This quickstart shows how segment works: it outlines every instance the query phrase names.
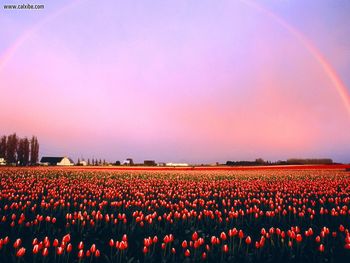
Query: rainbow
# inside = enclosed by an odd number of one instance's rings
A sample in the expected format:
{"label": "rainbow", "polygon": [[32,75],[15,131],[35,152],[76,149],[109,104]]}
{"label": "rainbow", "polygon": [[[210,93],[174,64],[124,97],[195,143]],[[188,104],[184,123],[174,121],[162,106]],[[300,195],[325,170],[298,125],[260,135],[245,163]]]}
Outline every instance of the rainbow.
{"label": "rainbow", "polygon": [[276,14],[252,1],[248,0],[239,0],[244,4],[266,15],[275,21],[297,39],[307,50],[310,53],[323,69],[333,85],[342,101],[345,108],[350,117],[350,96],[347,88],[338,75],[332,66],[322,54],[309,39],[308,39],[299,31],[294,27],[285,21],[285,20],[278,16]]}
{"label": "rainbow", "polygon": [[[250,0],[239,0],[244,4],[266,15],[275,21],[286,30],[300,42],[320,65],[336,90],[347,112],[350,117],[350,96],[347,88],[338,75],[332,66],[322,54],[309,39],[306,38],[301,32],[271,11]],[[73,1],[47,16],[25,32],[14,42],[14,44],[7,49],[0,58],[0,71],[4,68],[20,46],[44,25],[77,5],[84,0],[76,0]]]}
{"label": "rainbow", "polygon": [[23,45],[23,43],[27,40],[33,35],[43,26],[47,23],[53,20],[57,17],[63,14],[74,7],[79,4],[82,0],[76,0],[71,2],[57,10],[44,17],[44,18],[35,24],[21,35],[18,38],[0,57],[0,73],[6,65],[11,59],[19,47]]}

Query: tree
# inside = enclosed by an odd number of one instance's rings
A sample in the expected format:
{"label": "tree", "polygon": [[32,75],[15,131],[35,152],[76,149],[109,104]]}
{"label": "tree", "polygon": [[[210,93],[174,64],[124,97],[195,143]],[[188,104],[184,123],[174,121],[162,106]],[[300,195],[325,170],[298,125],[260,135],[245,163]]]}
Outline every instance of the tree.
{"label": "tree", "polygon": [[4,158],[5,160],[7,159],[6,155],[7,151],[7,135],[6,137],[5,135],[1,137],[0,142],[0,158]]}
{"label": "tree", "polygon": [[88,157],[87,165],[91,166],[90,165],[90,159]]}
{"label": "tree", "polygon": [[17,160],[19,164],[20,165],[24,165],[24,139],[19,139],[18,141],[18,145],[16,150],[17,154]]}
{"label": "tree", "polygon": [[35,165],[38,161],[39,153],[39,144],[36,136],[32,136],[30,143],[30,161],[31,165]]}
{"label": "tree", "polygon": [[23,165],[27,165],[29,164],[30,152],[30,143],[28,138],[26,136],[23,141],[23,146],[24,150],[23,157]]}
{"label": "tree", "polygon": [[16,133],[13,134],[8,136],[7,141],[6,152],[7,162],[11,164],[16,164],[17,160],[17,156],[16,155],[18,143],[18,138],[16,134]]}

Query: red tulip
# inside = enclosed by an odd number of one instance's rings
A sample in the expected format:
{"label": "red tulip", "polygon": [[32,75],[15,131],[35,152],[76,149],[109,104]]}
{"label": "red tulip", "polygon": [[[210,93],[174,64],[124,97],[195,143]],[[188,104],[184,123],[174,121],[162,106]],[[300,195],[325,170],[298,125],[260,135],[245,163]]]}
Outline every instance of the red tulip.
{"label": "red tulip", "polygon": [[187,248],[187,241],[185,239],[182,243],[182,246],[184,249]]}
{"label": "red tulip", "polygon": [[299,234],[297,234],[296,236],[296,240],[299,244],[302,240],[302,236]]}
{"label": "red tulip", "polygon": [[125,250],[126,249],[128,245],[127,246],[127,242],[123,241],[122,240],[119,244],[119,249],[121,250]]}
{"label": "red tulip", "polygon": [[100,257],[100,250],[98,249],[96,249],[95,254],[96,259],[97,258]]}
{"label": "red tulip", "polygon": [[95,253],[96,251],[96,245],[94,244],[92,244],[90,248],[91,253]]}
{"label": "red tulip", "polygon": [[185,257],[189,257],[190,255],[191,254],[189,249],[186,249],[185,254],[184,252]]}
{"label": "red tulip", "polygon": [[67,246],[67,249],[66,249],[69,254],[72,250],[72,245],[70,242]]}
{"label": "red tulip", "polygon": [[144,246],[143,248],[143,252],[144,254],[148,253],[148,249],[147,246]]}
{"label": "red tulip", "polygon": [[159,237],[155,236],[153,238],[153,243],[157,243],[158,242],[158,238]]}
{"label": "red tulip", "polygon": [[247,237],[245,240],[246,244],[249,245],[251,244],[251,238],[252,237],[248,236]]}
{"label": "red tulip", "polygon": [[20,238],[16,239],[16,241],[14,243],[13,247],[16,249],[20,246],[22,242]]}
{"label": "red tulip", "polygon": [[42,252],[42,254],[45,258],[47,256],[49,252],[48,250],[49,249],[45,247]]}
{"label": "red tulip", "polygon": [[35,246],[34,244],[33,250],[33,254],[37,254],[39,251],[39,246],[37,243]]}
{"label": "red tulip", "polygon": [[318,249],[320,252],[324,252],[324,248],[325,249],[323,244],[320,244]]}
{"label": "red tulip", "polygon": [[114,245],[115,244],[113,239],[110,239],[109,244],[110,247],[113,247]]}
{"label": "red tulip", "polygon": [[37,244],[38,244],[38,239],[36,238],[34,238],[32,242],[32,244],[33,246]]}
{"label": "red tulip", "polygon": [[224,242],[227,238],[227,237],[225,232],[221,232],[220,237]]}
{"label": "red tulip", "polygon": [[54,239],[53,244],[54,247],[57,247],[59,243],[60,242],[56,239]]}
{"label": "red tulip", "polygon": [[61,255],[64,251],[65,250],[61,247],[57,247],[57,250],[56,251],[58,255]]}
{"label": "red tulip", "polygon": [[244,234],[242,230],[239,230],[239,231],[238,235],[241,240],[244,236]]}
{"label": "red tulip", "polygon": [[192,240],[194,241],[198,239],[198,233],[195,231],[192,235]]}
{"label": "red tulip", "polygon": [[66,243],[69,243],[70,241],[70,234],[65,234],[67,235],[63,236],[62,241]]}
{"label": "red tulip", "polygon": [[23,257],[26,251],[26,249],[22,247],[17,251],[16,256],[19,257]]}
{"label": "red tulip", "polygon": [[257,240],[255,243],[255,247],[258,249],[260,246],[260,244]]}
{"label": "red tulip", "polygon": [[345,243],[350,243],[350,235],[347,235],[345,239]]}
{"label": "red tulip", "polygon": [[80,259],[84,257],[84,251],[83,250],[79,250],[78,255],[79,260]]}
{"label": "red tulip", "polygon": [[166,244],[170,242],[170,239],[168,235],[166,235],[163,240],[165,242],[163,243],[167,243]]}

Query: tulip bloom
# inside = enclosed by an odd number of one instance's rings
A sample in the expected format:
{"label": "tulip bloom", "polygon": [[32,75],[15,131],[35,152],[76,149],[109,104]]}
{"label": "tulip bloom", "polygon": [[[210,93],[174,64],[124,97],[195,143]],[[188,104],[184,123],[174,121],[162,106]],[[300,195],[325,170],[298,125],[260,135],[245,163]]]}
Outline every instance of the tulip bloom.
{"label": "tulip bloom", "polygon": [[198,239],[198,233],[195,231],[192,235],[192,241],[194,241]]}
{"label": "tulip bloom", "polygon": [[245,243],[248,245],[250,245],[252,241],[251,242],[251,237],[249,236],[247,236],[246,240],[245,238]]}
{"label": "tulip bloom", "polygon": [[22,247],[17,251],[16,256],[19,257],[23,257],[26,251],[26,249]]}
{"label": "tulip bloom", "polygon": [[69,254],[72,250],[72,245],[70,242],[67,246],[67,249],[66,249]]}
{"label": "tulip bloom", "polygon": [[37,243],[35,246],[34,244],[33,250],[33,254],[37,254],[39,251],[39,246]]}
{"label": "tulip bloom", "polygon": [[45,247],[42,252],[42,254],[44,257],[48,256],[48,254],[49,252],[47,247]]}
{"label": "tulip bloom", "polygon": [[323,244],[320,244],[318,249],[320,252],[324,252],[324,250],[325,248]]}
{"label": "tulip bloom", "polygon": [[62,239],[63,242],[68,243],[69,243],[71,238],[70,239],[70,234],[66,234]]}
{"label": "tulip bloom", "polygon": [[57,247],[56,252],[59,256],[60,255],[63,254],[64,250],[62,247]]}
{"label": "tulip bloom", "polygon": [[299,234],[296,235],[296,240],[298,243],[302,242],[302,236]]}
{"label": "tulip bloom", "polygon": [[16,249],[20,246],[22,242],[20,238],[16,239],[16,241],[14,243],[13,247]]}
{"label": "tulip bloom", "polygon": [[221,232],[220,237],[224,242],[227,238],[227,237],[225,232]]}

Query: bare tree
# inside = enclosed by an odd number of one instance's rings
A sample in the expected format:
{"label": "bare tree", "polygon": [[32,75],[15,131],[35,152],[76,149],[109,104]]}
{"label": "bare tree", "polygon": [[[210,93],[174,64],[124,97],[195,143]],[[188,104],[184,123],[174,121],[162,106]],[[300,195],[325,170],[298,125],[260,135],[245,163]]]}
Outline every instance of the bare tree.
{"label": "bare tree", "polygon": [[24,165],[24,139],[19,139],[18,141],[17,150],[16,148],[17,156],[17,160],[19,164],[20,165]]}
{"label": "bare tree", "polygon": [[7,147],[7,135],[6,137],[5,135],[1,137],[0,142],[0,158],[4,158],[6,161],[7,157],[6,159]]}
{"label": "bare tree", "polygon": [[24,151],[23,156],[23,165],[27,165],[29,164],[30,152],[30,143],[28,138],[26,136],[23,141],[23,147]]}
{"label": "bare tree", "polygon": [[30,143],[30,162],[33,166],[34,165],[38,162],[39,152],[39,144],[36,136],[32,136]]}
{"label": "bare tree", "polygon": [[7,162],[11,164],[15,164],[17,161],[17,157],[16,155],[18,143],[18,138],[16,134],[16,133],[13,134],[8,136],[7,140],[7,144],[6,151]]}

